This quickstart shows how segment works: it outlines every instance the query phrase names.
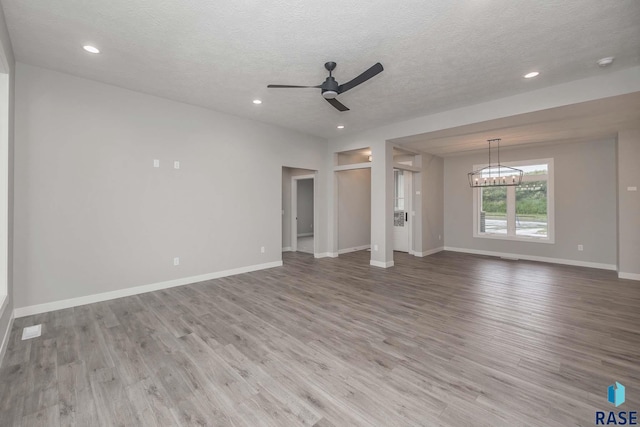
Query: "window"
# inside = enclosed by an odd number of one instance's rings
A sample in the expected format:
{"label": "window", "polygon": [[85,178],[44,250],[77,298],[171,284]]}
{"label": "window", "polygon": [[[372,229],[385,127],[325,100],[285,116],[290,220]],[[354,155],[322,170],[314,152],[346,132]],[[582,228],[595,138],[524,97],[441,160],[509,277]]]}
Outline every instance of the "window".
{"label": "window", "polygon": [[404,226],[405,220],[405,188],[404,181],[405,177],[402,170],[394,169],[394,226]]}
{"label": "window", "polygon": [[[520,169],[524,172],[522,184],[514,187],[487,187],[474,189],[474,237],[550,243],[554,243],[553,204],[553,159],[527,161],[506,163],[504,165]],[[483,165],[475,165],[474,170],[483,167]]]}

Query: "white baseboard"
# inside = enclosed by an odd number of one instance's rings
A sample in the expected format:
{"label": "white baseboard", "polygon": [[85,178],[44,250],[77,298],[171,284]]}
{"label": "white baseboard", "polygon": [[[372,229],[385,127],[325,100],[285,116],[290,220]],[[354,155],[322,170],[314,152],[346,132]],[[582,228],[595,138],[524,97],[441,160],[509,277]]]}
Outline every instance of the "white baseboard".
{"label": "white baseboard", "polygon": [[640,281],[640,274],[634,273],[618,272],[618,278],[623,279],[633,280],[637,280]]}
{"label": "white baseboard", "polygon": [[512,253],[507,253],[470,249],[444,246],[444,250],[449,251],[483,255],[508,258],[509,259],[520,259],[524,260],[560,264],[610,270],[617,270],[617,266],[614,264],[608,264],[556,258],[535,256]]}
{"label": "white baseboard", "polygon": [[332,258],[336,258],[338,257],[338,253],[326,252],[324,253],[318,253],[314,254],[314,257],[317,258],[324,258],[328,257]]}
{"label": "white baseboard", "polygon": [[312,232],[308,233],[303,233],[297,234],[297,237],[305,237],[314,236],[314,233]]}
{"label": "white baseboard", "polygon": [[5,355],[7,349],[14,319],[15,313],[16,312],[12,311],[8,325],[1,343],[0,346],[0,367],[2,364],[2,362]]}
{"label": "white baseboard", "polygon": [[290,252],[292,251],[292,247],[288,246],[289,247],[284,247],[282,248],[282,252]]}
{"label": "white baseboard", "polygon": [[423,257],[437,253],[442,251],[446,249],[442,246],[443,247],[440,247],[422,252],[414,252],[413,255],[419,257]]}
{"label": "white baseboard", "polygon": [[370,265],[373,266],[383,268],[389,268],[394,266],[394,261],[383,262],[381,261],[370,260]]}
{"label": "white baseboard", "polygon": [[343,254],[358,251],[369,249],[370,249],[371,245],[362,245],[364,246],[359,246],[350,248],[340,249],[338,252],[338,254]]}
{"label": "white baseboard", "polygon": [[102,293],[68,299],[41,304],[18,308],[15,309],[14,313],[16,318],[89,304],[99,302],[165,289],[199,282],[224,277],[260,270],[283,266],[282,260],[273,262],[248,266],[201,275],[183,278],[151,284]]}

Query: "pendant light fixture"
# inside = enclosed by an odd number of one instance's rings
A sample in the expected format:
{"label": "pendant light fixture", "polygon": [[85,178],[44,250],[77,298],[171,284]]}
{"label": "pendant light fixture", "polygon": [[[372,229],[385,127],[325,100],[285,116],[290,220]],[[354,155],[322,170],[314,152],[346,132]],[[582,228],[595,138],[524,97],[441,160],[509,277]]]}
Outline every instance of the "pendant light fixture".
{"label": "pendant light fixture", "polygon": [[[489,162],[488,166],[482,168],[468,173],[469,185],[474,188],[483,187],[514,186],[520,185],[524,174],[522,170],[506,166],[500,164],[499,152],[501,138],[487,140],[489,147]],[[497,164],[492,165],[491,160],[491,144],[497,144]]]}

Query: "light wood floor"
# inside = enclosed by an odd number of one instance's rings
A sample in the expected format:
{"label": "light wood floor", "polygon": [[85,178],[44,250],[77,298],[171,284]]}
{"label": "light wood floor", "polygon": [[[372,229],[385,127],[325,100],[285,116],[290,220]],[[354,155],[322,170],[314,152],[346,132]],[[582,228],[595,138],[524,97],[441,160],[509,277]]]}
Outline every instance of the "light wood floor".
{"label": "light wood floor", "polygon": [[[594,426],[596,410],[616,409],[606,401],[607,387],[617,380],[626,386],[627,402],[617,410],[640,410],[640,283],[616,279],[614,272],[442,252],[422,259],[396,253],[397,266],[387,270],[367,266],[370,254],[365,251],[317,261],[307,254],[285,253],[284,267],[200,283],[16,320],[0,375],[0,422],[3,426],[114,425],[355,426]],[[29,341],[20,341],[23,326],[43,323],[43,336]]]}

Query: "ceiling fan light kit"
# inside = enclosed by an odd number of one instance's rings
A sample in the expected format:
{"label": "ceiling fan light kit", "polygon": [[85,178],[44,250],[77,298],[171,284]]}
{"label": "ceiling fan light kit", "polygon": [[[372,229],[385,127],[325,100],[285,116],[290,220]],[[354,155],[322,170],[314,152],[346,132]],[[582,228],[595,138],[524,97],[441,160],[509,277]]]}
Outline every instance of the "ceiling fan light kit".
{"label": "ceiling fan light kit", "polygon": [[332,75],[333,70],[336,68],[337,64],[334,62],[327,62],[324,66],[329,71],[329,75],[321,85],[313,86],[276,85],[268,85],[267,88],[320,88],[323,98],[339,111],[349,111],[349,108],[344,105],[336,99],[337,96],[367,81],[384,70],[383,66],[379,63],[377,63],[361,74],[347,83],[340,85],[338,83]]}
{"label": "ceiling fan light kit", "polygon": [[325,90],[327,91],[323,91],[322,94],[325,99],[333,99],[339,94],[335,91],[331,90]]}
{"label": "ceiling fan light kit", "polygon": [[[524,172],[522,170],[502,165],[500,162],[499,152],[501,138],[486,140],[489,144],[489,162],[488,166],[478,169],[468,173],[469,186],[473,188],[511,186],[517,186],[521,184]],[[497,164],[492,165],[491,160],[491,147],[492,143],[497,143]]]}

